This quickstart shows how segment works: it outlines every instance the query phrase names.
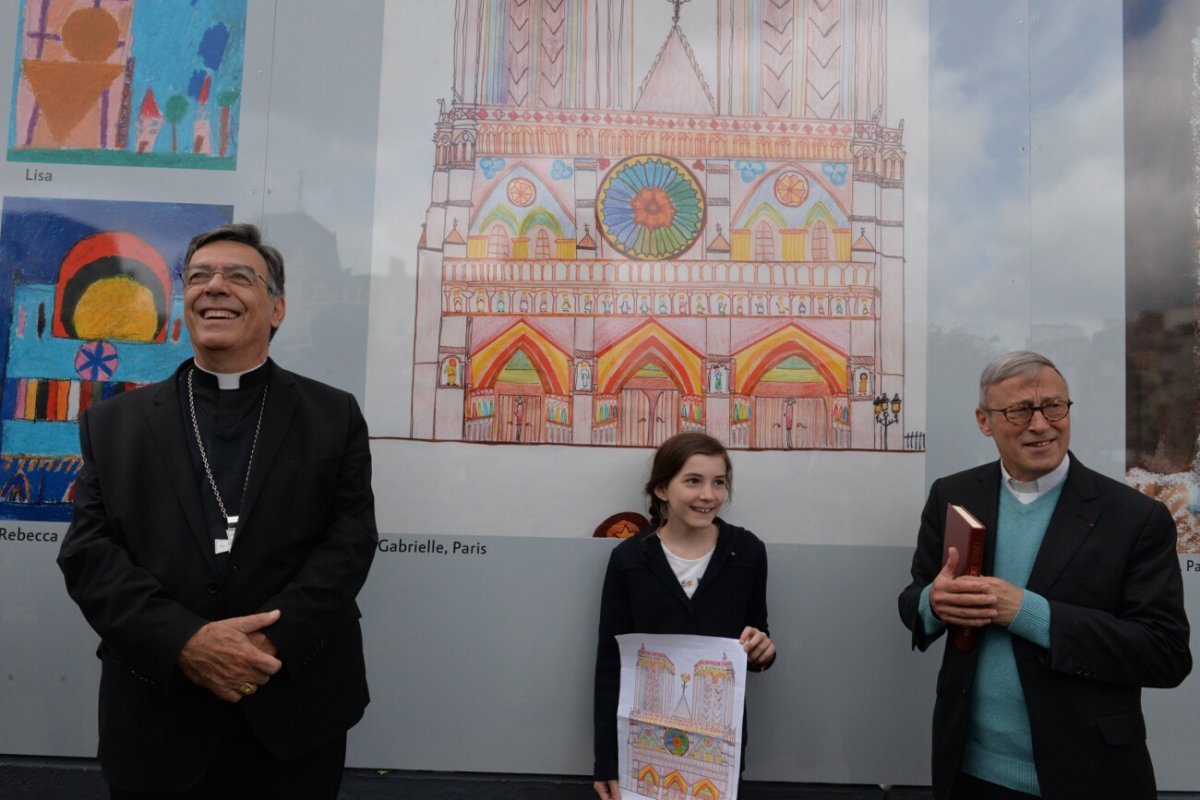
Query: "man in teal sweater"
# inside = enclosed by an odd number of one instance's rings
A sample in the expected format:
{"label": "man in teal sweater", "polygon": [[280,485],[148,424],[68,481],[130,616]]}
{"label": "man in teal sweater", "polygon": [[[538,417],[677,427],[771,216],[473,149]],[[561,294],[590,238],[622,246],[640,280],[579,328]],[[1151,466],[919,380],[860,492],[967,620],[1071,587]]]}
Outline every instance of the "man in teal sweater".
{"label": "man in teal sweater", "polygon": [[[945,646],[933,721],[933,789],[937,800],[1008,800],[1110,797],[1126,800],[1151,800],[1157,795],[1140,703],[1141,687],[1175,687],[1190,673],[1189,626],[1184,609],[1174,521],[1164,505],[1083,466],[1069,451],[1071,405],[1067,383],[1052,361],[1036,353],[1018,352],[1002,356],[983,370],[976,419],[982,433],[994,439],[1000,459],[934,482],[924,511],[909,584],[899,596],[899,609],[916,649],[926,650],[952,624],[979,629],[978,646],[968,650]],[[987,527],[983,577],[954,577],[961,554],[952,549],[943,562],[943,535],[948,503],[964,506]]]}

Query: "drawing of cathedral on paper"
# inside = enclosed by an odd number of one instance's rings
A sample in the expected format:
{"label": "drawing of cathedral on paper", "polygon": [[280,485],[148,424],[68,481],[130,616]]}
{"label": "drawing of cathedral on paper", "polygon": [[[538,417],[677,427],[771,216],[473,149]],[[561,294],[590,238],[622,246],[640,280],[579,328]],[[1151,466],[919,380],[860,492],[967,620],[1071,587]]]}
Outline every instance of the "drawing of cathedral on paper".
{"label": "drawing of cathedral on paper", "polygon": [[716,0],[716,86],[709,85],[678,20],[689,7],[676,1],[675,22],[666,31],[636,30],[637,37],[664,37],[651,69],[636,85],[633,72],[634,0],[456,0],[453,93],[437,115],[432,195],[418,249],[411,436],[432,440],[654,446],[679,431],[705,431],[738,448],[923,449],[923,435],[906,428],[900,407],[904,384],[904,123],[889,128],[885,66],[886,0]]}
{"label": "drawing of cathedral on paper", "polygon": [[246,0],[192,0],[188,3],[147,0],[22,0],[17,32],[17,52],[11,105],[8,158],[12,161],[235,170],[245,34]]}
{"label": "drawing of cathedral on paper", "polygon": [[739,730],[742,710],[736,694],[734,664],[726,658],[696,661],[690,673],[676,674],[676,666],[667,653],[650,650],[643,644],[638,650],[635,671],[635,693],[627,724],[618,726],[622,741],[620,784],[622,790],[652,798],[722,800],[735,788],[740,768]]}

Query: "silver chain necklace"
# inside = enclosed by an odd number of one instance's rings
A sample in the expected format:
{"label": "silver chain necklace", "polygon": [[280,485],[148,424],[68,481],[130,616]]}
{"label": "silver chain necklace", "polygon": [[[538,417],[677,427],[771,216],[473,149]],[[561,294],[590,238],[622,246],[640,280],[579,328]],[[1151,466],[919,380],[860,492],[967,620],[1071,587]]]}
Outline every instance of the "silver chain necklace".
{"label": "silver chain necklace", "polygon": [[[210,466],[199,429],[194,399],[193,377],[195,372],[194,366],[188,372],[188,396],[190,416],[197,446],[207,480],[211,488],[220,512],[226,523],[226,550],[231,546],[240,515],[229,515],[221,497]],[[247,464],[242,497],[243,503],[248,485],[251,467],[265,411],[269,384],[264,384],[263,397]],[[218,544],[216,552],[224,552]]]}

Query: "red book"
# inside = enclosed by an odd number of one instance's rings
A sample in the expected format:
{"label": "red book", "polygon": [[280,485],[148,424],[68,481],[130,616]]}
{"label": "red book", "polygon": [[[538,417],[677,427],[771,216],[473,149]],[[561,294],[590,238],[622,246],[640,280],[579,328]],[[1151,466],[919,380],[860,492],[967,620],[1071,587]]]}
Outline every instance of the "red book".
{"label": "red book", "polygon": [[[948,504],[946,522],[944,528],[944,540],[942,561],[944,565],[949,555],[949,548],[953,547],[958,551],[959,557],[955,578],[963,575],[982,576],[983,567],[986,529],[981,522],[962,506]],[[949,637],[955,646],[964,651],[969,651],[974,648],[978,640],[979,629],[954,625],[949,628]]]}

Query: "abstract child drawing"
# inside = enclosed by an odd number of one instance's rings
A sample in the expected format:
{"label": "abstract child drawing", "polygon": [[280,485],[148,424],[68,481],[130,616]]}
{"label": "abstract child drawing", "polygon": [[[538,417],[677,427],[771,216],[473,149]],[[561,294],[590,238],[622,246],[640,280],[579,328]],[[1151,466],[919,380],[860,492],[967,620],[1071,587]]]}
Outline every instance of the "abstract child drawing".
{"label": "abstract child drawing", "polygon": [[[720,0],[704,12],[718,44],[702,67],[678,20],[690,8],[676,2],[674,23],[657,30],[634,30],[633,0],[597,0],[596,4],[532,0],[457,0],[452,87],[434,125],[433,194],[419,243],[411,434],[416,439],[652,447],[681,431],[706,431],[734,447],[760,449],[923,450],[923,436],[904,426],[905,157],[903,123],[887,109],[886,1]],[[662,41],[648,74],[635,77],[630,43],[636,36]]]}
{"label": "abstract child drawing", "polygon": [[8,156],[10,161],[147,166],[230,170],[235,169],[245,37],[246,0],[192,0],[188,2],[160,2],[149,0],[21,0],[10,122]]}
{"label": "abstract child drawing", "polygon": [[183,324],[181,288],[177,276],[189,239],[198,232],[232,221],[232,206],[74,200],[21,199],[9,197],[0,210],[0,305],[4,319],[0,336],[0,518],[20,520],[66,520],[79,464],[78,415],[90,406],[113,395],[163,378],[192,351]]}

